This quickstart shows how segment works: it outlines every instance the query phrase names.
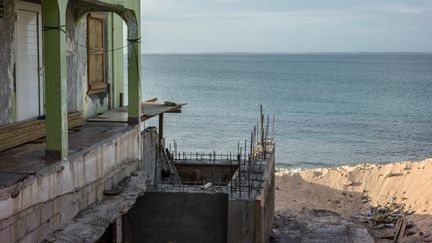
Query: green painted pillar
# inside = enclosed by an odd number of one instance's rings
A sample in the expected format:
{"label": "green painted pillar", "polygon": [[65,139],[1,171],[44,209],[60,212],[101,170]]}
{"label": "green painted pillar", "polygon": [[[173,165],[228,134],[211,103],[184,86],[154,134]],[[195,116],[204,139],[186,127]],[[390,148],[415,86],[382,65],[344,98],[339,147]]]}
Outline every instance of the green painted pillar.
{"label": "green painted pillar", "polygon": [[[128,41],[129,45],[128,52],[128,120],[130,124],[138,124],[140,121],[140,114],[141,92],[140,74],[141,70],[140,68],[141,58],[141,46],[139,38],[139,31],[135,38],[129,38]],[[138,23],[138,29],[140,28]]]}
{"label": "green painted pillar", "polygon": [[[66,34],[62,31],[66,29],[66,12],[67,0],[43,0],[43,6],[44,46],[45,86],[45,93],[46,99],[45,103],[46,109],[46,157],[54,160],[66,159],[68,155],[68,129],[67,106],[67,96],[66,79],[67,75],[66,56]],[[57,26],[63,30],[56,29]]]}

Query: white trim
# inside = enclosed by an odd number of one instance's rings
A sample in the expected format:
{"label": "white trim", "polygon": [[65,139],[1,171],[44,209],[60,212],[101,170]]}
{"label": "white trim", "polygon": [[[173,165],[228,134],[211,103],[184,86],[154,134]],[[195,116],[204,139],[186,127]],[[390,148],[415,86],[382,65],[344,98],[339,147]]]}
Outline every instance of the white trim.
{"label": "white trim", "polygon": [[[43,41],[42,36],[43,32],[42,21],[42,8],[41,4],[32,3],[19,0],[15,0],[15,11],[18,12],[18,10],[32,12],[37,13],[38,29],[38,61],[39,75],[38,79],[39,95],[39,115],[45,114],[44,103],[45,103],[44,90],[44,85],[43,58]],[[15,58],[16,64],[19,60],[17,53],[17,49],[18,43],[15,46],[15,54],[16,52]],[[15,38],[16,44],[18,40],[17,31],[15,31]],[[17,25],[15,25],[15,30],[17,30]],[[17,69],[16,72],[20,72]],[[17,117],[18,115],[18,111],[17,109]],[[18,99],[16,103],[18,104]],[[16,108],[18,109],[18,105]]]}

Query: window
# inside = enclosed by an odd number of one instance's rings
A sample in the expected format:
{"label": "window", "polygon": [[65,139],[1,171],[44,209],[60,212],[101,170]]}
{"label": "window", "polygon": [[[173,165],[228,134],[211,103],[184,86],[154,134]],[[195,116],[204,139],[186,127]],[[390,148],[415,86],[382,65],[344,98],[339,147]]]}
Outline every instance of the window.
{"label": "window", "polygon": [[105,76],[105,37],[104,33],[105,21],[105,15],[101,13],[89,13],[87,20],[87,25],[88,41],[87,45],[88,59],[88,95],[106,92],[108,87]]}

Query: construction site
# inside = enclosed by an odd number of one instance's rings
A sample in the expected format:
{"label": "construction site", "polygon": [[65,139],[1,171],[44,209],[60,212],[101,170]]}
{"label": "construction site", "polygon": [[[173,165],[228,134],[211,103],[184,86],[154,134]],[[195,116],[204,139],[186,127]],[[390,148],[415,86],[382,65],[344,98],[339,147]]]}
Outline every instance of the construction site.
{"label": "construction site", "polygon": [[[181,113],[185,103],[141,98],[145,88],[140,79],[141,61],[141,8],[139,0],[100,0],[96,1],[78,0],[74,1],[60,0],[5,0],[0,3],[0,54],[0,242],[237,242],[266,242],[269,236],[274,208],[274,181],[275,147],[272,139],[268,138],[268,123],[264,126],[264,114],[260,118],[260,127],[255,127],[250,140],[235,153],[216,154],[209,148],[210,154],[181,153],[165,148],[164,123],[168,114]],[[146,127],[148,119],[158,119],[158,127]]]}
{"label": "construction site", "polygon": [[[0,152],[1,168],[1,232],[4,242],[228,242],[268,242],[273,218],[275,200],[274,187],[275,146],[268,134],[268,128],[254,129],[250,140],[239,146],[237,153],[223,154],[212,152],[207,154],[176,152],[176,143],[172,151],[163,146],[163,113],[181,111],[181,105],[168,106],[152,101],[144,103],[159,111],[159,127],[149,127],[140,132],[138,128],[118,121],[118,112],[109,112],[103,115],[105,121],[95,121],[101,117],[84,121],[77,117],[78,124],[69,131],[70,145],[75,150],[68,160],[56,161],[45,159],[43,151],[45,140],[41,134],[39,139]],[[20,123],[21,128],[5,126],[0,129],[2,136],[23,133],[40,121]],[[148,119],[156,114],[145,113]]]}

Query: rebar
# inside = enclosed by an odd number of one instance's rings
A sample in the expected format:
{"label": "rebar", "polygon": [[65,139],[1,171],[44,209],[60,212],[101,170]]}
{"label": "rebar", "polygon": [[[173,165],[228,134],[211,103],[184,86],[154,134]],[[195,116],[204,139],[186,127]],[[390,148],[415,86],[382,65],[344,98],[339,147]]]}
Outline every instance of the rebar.
{"label": "rebar", "polygon": [[249,153],[248,166],[248,197],[250,197],[251,193],[251,186],[250,182],[251,183],[250,179],[251,165],[251,160],[250,155]]}
{"label": "rebar", "polygon": [[239,186],[240,188],[239,193],[240,199],[241,197],[241,172],[240,157],[240,152],[237,156],[239,170],[238,168],[238,172]]}
{"label": "rebar", "polygon": [[212,176],[213,177],[212,180],[213,191],[214,193],[215,175],[215,168],[216,156],[216,152],[214,151],[213,163],[213,167]]}
{"label": "rebar", "polygon": [[231,153],[229,154],[230,170],[230,175],[231,179],[230,184],[231,198],[233,194],[233,184],[232,177],[233,179],[232,166],[232,162],[231,157],[232,159]]}

